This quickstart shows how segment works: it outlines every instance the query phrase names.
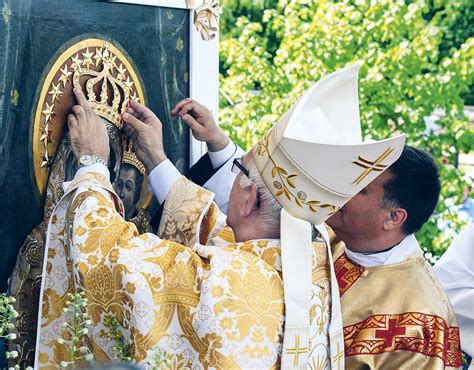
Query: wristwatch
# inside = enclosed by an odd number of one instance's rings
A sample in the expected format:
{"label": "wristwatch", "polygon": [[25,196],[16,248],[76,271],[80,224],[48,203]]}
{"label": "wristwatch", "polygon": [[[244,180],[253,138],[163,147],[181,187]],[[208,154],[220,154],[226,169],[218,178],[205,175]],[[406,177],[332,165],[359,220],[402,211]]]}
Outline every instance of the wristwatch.
{"label": "wristwatch", "polygon": [[97,156],[93,155],[83,155],[79,158],[78,163],[79,161],[79,168],[80,168],[94,164],[98,163],[103,164],[106,168],[108,163],[101,158]]}

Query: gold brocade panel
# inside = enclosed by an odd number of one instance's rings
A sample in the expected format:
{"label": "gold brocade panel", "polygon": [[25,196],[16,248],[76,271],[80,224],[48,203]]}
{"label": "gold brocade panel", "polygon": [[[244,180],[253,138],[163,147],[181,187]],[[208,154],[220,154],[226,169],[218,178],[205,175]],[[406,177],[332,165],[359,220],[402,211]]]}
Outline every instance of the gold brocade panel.
{"label": "gold brocade panel", "polygon": [[[16,259],[10,287],[12,295],[17,298],[16,308],[20,314],[17,320],[18,338],[10,347],[20,353],[20,364],[22,368],[32,364],[36,334],[36,320],[44,254],[45,234],[52,209],[63,194],[62,182],[71,180],[77,167],[69,145],[66,120],[69,110],[75,103],[72,92],[73,86],[80,86],[108,129],[111,148],[110,172],[115,190],[124,204],[126,218],[133,221],[140,232],[152,231],[151,220],[157,209],[157,205],[148,192],[142,164],[137,159],[129,142],[125,141],[120,130],[120,115],[126,107],[128,99],[135,99],[147,104],[163,118],[164,136],[169,156],[182,171],[188,167],[188,149],[189,135],[180,122],[169,123],[169,111],[174,103],[188,95],[189,88],[188,11],[79,0],[66,0],[53,7],[49,0],[38,0],[27,2],[9,0],[4,3],[5,16],[3,20],[8,39],[3,40],[7,57],[15,56],[15,60],[5,60],[5,68],[0,73],[3,82],[6,74],[13,77],[13,84],[5,86],[6,93],[16,97],[7,106],[3,106],[0,124],[5,135],[0,152],[0,206],[12,210],[0,229],[5,251],[0,271],[2,287],[6,282]],[[142,25],[142,42],[136,42],[136,37],[131,37],[130,22]],[[174,34],[166,39],[161,35],[171,29]],[[147,92],[153,92],[150,99]]]}
{"label": "gold brocade panel", "polygon": [[[59,301],[70,290],[84,290],[89,300],[87,309],[94,323],[87,337],[94,354],[101,359],[111,358],[113,344],[103,340],[105,315],[113,314],[125,329],[126,339],[131,342],[132,358],[142,366],[150,356],[150,349],[157,345],[166,350],[169,362],[178,368],[192,364],[211,369],[244,368],[273,368],[279,365],[283,331],[284,311],[279,240],[258,240],[241,243],[229,243],[231,229],[211,230],[211,238],[208,245],[194,244],[190,248],[171,241],[163,240],[152,234],[138,234],[135,226],[122,220],[117,211],[110,185],[99,177],[83,177],[74,182],[69,189],[70,193],[53,215],[57,217],[51,227],[50,250],[56,250],[47,261],[52,264],[45,277],[43,291],[43,305],[39,360],[43,368],[54,368],[58,362],[64,359],[64,353],[52,338],[65,335],[59,323],[65,320],[64,314],[54,309],[49,303],[52,299]],[[328,367],[329,280],[321,265],[328,261],[324,245],[315,243],[313,254],[313,293],[311,315],[311,339],[310,354],[311,366]],[[201,222],[219,225],[219,215],[214,207],[210,207],[208,192],[182,178],[170,190],[164,212],[168,216],[163,223],[178,221],[189,226],[189,230],[210,230]],[[175,208],[184,199],[193,199],[192,207],[183,212],[184,207]],[[63,245],[57,235],[65,235],[71,241]],[[60,268],[67,273],[50,279]],[[67,268],[69,260],[63,256],[70,256],[71,268]],[[202,191],[202,197],[191,196]],[[69,221],[65,224],[58,221],[65,218]],[[196,209],[199,215],[196,222]]]}

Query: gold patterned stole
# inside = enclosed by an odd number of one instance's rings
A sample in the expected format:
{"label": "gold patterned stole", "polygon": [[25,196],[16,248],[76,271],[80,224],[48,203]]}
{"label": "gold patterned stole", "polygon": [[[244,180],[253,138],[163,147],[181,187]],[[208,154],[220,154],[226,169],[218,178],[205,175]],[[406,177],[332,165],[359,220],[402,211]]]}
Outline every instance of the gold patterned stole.
{"label": "gold patterned stole", "polygon": [[[122,215],[124,214],[123,205],[121,201],[114,191],[108,179],[97,173],[90,173],[75,177],[54,209],[48,225],[48,230],[46,236],[45,252],[42,276],[43,276],[39,300],[40,304],[38,316],[38,332],[36,344],[35,368],[48,369],[56,368],[59,363],[66,358],[67,349],[65,344],[60,344],[56,339],[64,334],[65,330],[60,330],[62,323],[69,321],[69,316],[61,310],[66,304],[68,292],[73,294],[76,290],[73,276],[74,272],[70,254],[70,238],[74,216],[78,203],[85,197],[89,195],[90,190],[79,195],[69,208],[68,206],[76,190],[82,185],[87,184],[89,189],[94,186],[102,188],[110,192],[116,210]],[[97,359],[108,360],[110,356],[96,348],[95,353]]]}
{"label": "gold patterned stole", "polygon": [[219,212],[217,206],[212,201],[214,197],[213,193],[191,182],[184,177],[180,177],[172,186],[166,199],[158,231],[158,235],[161,239],[173,241],[188,247],[205,240],[214,228],[216,224]]}

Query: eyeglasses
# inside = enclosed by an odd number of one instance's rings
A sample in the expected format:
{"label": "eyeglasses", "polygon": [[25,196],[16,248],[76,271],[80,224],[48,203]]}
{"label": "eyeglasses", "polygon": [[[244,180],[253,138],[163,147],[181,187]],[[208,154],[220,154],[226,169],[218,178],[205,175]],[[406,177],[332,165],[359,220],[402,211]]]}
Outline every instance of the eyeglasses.
{"label": "eyeglasses", "polygon": [[[243,158],[241,157],[242,158],[237,158],[233,160],[233,165],[232,163],[231,171],[237,175],[240,171],[241,172],[248,178],[252,181],[250,177],[249,171],[243,166],[242,162]],[[256,204],[257,208],[260,208],[260,193],[258,189],[258,187],[256,187],[257,193],[257,200]]]}
{"label": "eyeglasses", "polygon": [[241,157],[242,158],[237,158],[233,160],[233,162],[231,170],[233,173],[237,174],[240,172],[242,172],[246,177],[250,178],[249,173],[249,171],[243,166],[242,161],[243,158]]}

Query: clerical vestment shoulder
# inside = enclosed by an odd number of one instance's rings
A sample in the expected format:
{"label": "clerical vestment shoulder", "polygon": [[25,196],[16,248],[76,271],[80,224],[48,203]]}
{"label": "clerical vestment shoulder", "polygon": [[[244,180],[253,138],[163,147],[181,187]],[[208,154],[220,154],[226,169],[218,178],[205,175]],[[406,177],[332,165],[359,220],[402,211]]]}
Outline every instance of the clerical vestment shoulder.
{"label": "clerical vestment shoulder", "polygon": [[417,252],[401,263],[365,268],[351,261],[340,247],[335,258],[335,269],[340,290],[344,332],[346,364],[347,368],[434,369],[457,368],[461,363],[459,332],[452,309],[448,300],[429,265],[421,254]]}
{"label": "clerical vestment shoulder", "polygon": [[[93,175],[75,179],[53,212],[47,236],[44,276],[40,299],[42,303],[40,312],[35,367],[42,369],[56,369],[62,361],[76,361],[80,354],[72,354],[67,348],[72,334],[65,322],[72,326],[71,311],[66,312],[61,309],[67,307],[68,293],[83,292],[88,301],[83,309],[90,317],[91,325],[76,345],[87,345],[97,361],[108,362],[115,356],[115,342],[106,336],[111,331],[107,320],[113,316],[119,324],[129,356],[141,366],[146,367],[158,347],[165,351],[172,367],[216,369],[241,368],[273,368],[279,365],[283,334],[284,308],[279,247],[279,240],[261,240],[234,244],[231,230],[219,227],[218,211],[212,204],[212,194],[198,189],[183,179],[172,189],[170,201],[165,208],[170,216],[165,218],[166,226],[161,226],[162,233],[173,233],[190,247],[148,233],[139,235],[134,224],[124,221],[121,215],[121,203],[107,179]],[[310,348],[295,348],[295,357],[303,350],[311,351],[315,364],[327,366],[327,327],[329,320],[329,303],[324,271],[319,266],[323,259],[316,244],[313,258],[315,283],[313,284],[314,304],[311,310],[312,340]],[[195,243],[209,238],[210,245]],[[219,239],[222,245],[213,244],[210,239]],[[186,205],[183,199],[193,203],[191,207]]]}
{"label": "clerical vestment shoulder", "polygon": [[[214,203],[208,204],[208,197],[202,194],[206,191],[184,179],[175,184],[166,201],[159,235],[165,239],[173,240],[177,235],[183,241],[182,234],[175,232],[175,225],[188,225],[186,235],[188,245],[199,240],[192,248],[200,257],[207,261],[209,273],[203,283],[203,291],[210,291],[212,295],[205,300],[203,295],[197,307],[209,307],[215,312],[220,336],[228,348],[232,348],[232,360],[241,367],[250,368],[265,368],[279,365],[281,356],[284,316],[283,291],[281,275],[281,252],[279,240],[252,240],[236,244],[232,229],[225,226],[225,217]],[[311,307],[309,311],[311,340],[308,348],[294,348],[295,359],[304,351],[310,352],[309,366],[322,369],[330,367],[329,354],[329,330],[331,299],[330,288],[330,272],[326,244],[314,242],[312,254],[312,275],[313,279]],[[201,218],[193,216],[197,209],[201,209]],[[189,207],[193,212],[185,211]],[[199,321],[199,316],[193,320]]]}

